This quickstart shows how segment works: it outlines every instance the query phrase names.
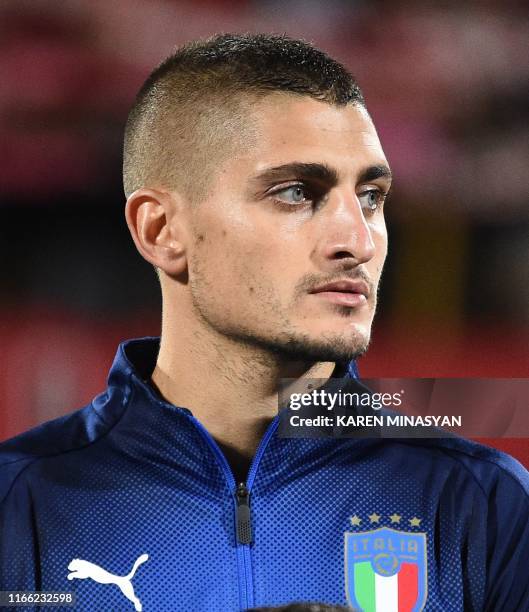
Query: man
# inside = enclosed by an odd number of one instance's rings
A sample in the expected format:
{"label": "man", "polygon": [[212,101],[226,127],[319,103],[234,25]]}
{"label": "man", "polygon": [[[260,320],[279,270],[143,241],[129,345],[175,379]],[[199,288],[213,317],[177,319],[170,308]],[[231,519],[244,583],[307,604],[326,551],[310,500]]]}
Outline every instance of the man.
{"label": "man", "polygon": [[0,589],[12,591],[74,591],[79,610],[183,610],[226,611],[318,600],[371,611],[414,610],[529,610],[529,477],[509,456],[463,440],[289,439],[278,436],[277,397],[281,379],[341,379],[344,385],[355,385],[355,359],[367,349],[387,243],[383,204],[390,188],[391,172],[357,84],[343,66],[306,43],[278,36],[224,35],[181,48],[153,72],[138,95],[127,124],[123,159],[127,223],[139,253],[158,270],[163,299],[162,338],[134,340],[121,344],[109,376],[109,388],[82,410],[42,426],[3,445],[1,454]]}

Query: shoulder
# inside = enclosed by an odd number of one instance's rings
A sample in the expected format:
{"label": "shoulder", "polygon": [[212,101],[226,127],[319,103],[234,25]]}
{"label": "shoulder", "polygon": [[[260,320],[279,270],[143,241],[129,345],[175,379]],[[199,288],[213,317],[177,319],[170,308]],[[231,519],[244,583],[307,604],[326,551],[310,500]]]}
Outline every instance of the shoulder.
{"label": "shoulder", "polygon": [[448,463],[466,472],[481,489],[486,497],[498,493],[499,488],[503,491],[510,491],[529,506],[529,473],[524,466],[511,456],[504,452],[468,439],[456,437],[446,438],[407,440],[406,444],[413,447],[418,448],[427,453],[434,453],[439,459],[440,463]]}
{"label": "shoulder", "polygon": [[495,484],[499,479],[510,483],[529,499],[529,473],[521,463],[503,451],[469,440],[461,438],[444,439],[441,447],[443,451],[460,461],[474,476],[483,486],[489,488]]}
{"label": "shoulder", "polygon": [[121,402],[117,403],[109,401],[108,393],[102,393],[86,406],[76,411],[44,423],[4,442],[0,443],[0,503],[5,499],[21,475],[26,471],[52,457],[64,457],[73,452],[91,448],[94,443],[104,437],[114,426],[124,411],[125,405]]}

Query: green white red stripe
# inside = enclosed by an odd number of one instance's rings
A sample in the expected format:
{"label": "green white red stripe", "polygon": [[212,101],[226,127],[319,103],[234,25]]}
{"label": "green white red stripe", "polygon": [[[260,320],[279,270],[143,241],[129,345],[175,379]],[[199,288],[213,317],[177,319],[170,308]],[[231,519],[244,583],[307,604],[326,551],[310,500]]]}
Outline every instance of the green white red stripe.
{"label": "green white red stripe", "polygon": [[418,599],[418,566],[414,563],[402,563],[399,572],[392,576],[386,577],[375,572],[370,561],[355,562],[354,573],[355,597],[363,612],[411,612]]}

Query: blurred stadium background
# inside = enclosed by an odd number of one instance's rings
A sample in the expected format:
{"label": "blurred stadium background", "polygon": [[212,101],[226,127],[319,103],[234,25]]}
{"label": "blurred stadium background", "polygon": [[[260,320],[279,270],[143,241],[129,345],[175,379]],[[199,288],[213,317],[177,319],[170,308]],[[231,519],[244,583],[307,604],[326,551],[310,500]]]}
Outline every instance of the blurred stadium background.
{"label": "blurred stadium background", "polygon": [[[364,376],[529,377],[529,16],[522,1],[419,2],[332,0],[175,1],[167,0],[4,0],[0,5],[0,131],[3,154],[0,171],[1,253],[0,338],[3,356],[0,371],[0,440],[84,404],[105,387],[106,374],[120,339],[159,333],[161,301],[154,271],[137,255],[124,223],[121,177],[121,145],[124,122],[133,97],[150,70],[180,43],[219,32],[258,31],[285,33],[310,40],[345,63],[359,79],[397,181],[388,210],[390,253],[383,280],[381,303],[370,353],[359,364]],[[529,453],[527,440],[519,440],[509,450],[523,459]]]}

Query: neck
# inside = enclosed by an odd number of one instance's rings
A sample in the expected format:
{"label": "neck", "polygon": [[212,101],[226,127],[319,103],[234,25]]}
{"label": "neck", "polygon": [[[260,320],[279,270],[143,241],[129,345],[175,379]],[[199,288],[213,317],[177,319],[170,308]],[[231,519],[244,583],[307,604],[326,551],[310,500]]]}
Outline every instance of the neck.
{"label": "neck", "polygon": [[203,325],[173,324],[164,316],[159,356],[152,377],[153,382],[163,397],[172,404],[188,408],[216,440],[224,451],[237,477],[241,480],[245,480],[247,469],[266,428],[277,413],[279,384],[282,378],[313,378],[327,380],[331,375],[335,364],[331,362],[321,362],[293,361],[256,346],[234,340]]}

